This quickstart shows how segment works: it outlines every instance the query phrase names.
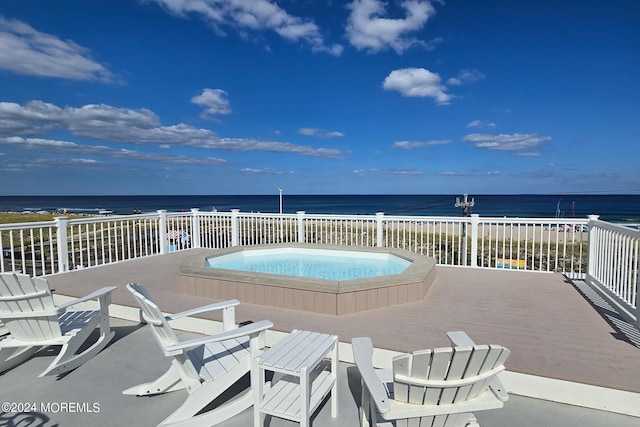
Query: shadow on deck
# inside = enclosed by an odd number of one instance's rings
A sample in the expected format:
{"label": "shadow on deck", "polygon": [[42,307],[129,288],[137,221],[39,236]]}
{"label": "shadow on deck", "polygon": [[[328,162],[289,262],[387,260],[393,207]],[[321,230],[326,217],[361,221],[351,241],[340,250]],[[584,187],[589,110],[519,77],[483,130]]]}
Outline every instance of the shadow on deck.
{"label": "shadow on deck", "polygon": [[[268,319],[274,323],[274,329],[287,332],[295,328],[319,331],[338,335],[344,343],[358,336],[370,336],[376,348],[407,352],[423,348],[447,346],[446,331],[465,330],[476,342],[499,343],[513,350],[506,369],[516,372],[640,393],[640,353],[637,330],[614,316],[611,310],[603,315],[597,295],[581,282],[574,283],[560,274],[448,267],[438,266],[433,286],[423,300],[401,305],[340,316],[311,313],[244,303],[237,308],[237,321]],[[210,299],[179,294],[178,268],[183,258],[197,251],[209,254],[211,250],[193,249],[184,251],[49,276],[50,285],[60,294],[74,296],[84,295],[102,286],[115,285],[120,286],[113,294],[113,304],[135,307],[135,302],[123,286],[132,281],[147,287],[163,311],[178,312],[209,303]]]}

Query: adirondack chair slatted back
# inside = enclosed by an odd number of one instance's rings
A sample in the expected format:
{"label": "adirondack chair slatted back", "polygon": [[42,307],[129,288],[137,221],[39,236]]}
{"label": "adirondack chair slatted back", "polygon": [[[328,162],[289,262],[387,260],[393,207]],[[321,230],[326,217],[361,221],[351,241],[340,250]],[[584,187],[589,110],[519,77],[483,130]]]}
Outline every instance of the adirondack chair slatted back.
{"label": "adirondack chair slatted back", "polygon": [[[507,348],[497,345],[476,345],[433,349],[416,351],[412,354],[397,355],[393,360],[393,369],[394,381],[393,386],[394,400],[406,403],[431,406],[463,402],[474,398],[486,391],[490,382],[496,374],[504,369],[504,363],[510,352]],[[431,417],[425,417],[420,421],[420,425],[459,426],[469,418],[464,413]],[[408,425],[407,420],[397,422],[397,426]]]}
{"label": "adirondack chair slatted back", "polygon": [[142,311],[143,318],[150,326],[154,336],[161,348],[165,348],[178,342],[178,338],[164,315],[157,305],[153,301],[144,287],[134,283],[129,283],[127,287],[137,301]]}
{"label": "adirondack chair slatted back", "polygon": [[58,315],[48,283],[45,278],[32,278],[25,274],[9,273],[0,273],[0,317],[14,338],[27,341],[48,340],[62,336],[58,319]]}

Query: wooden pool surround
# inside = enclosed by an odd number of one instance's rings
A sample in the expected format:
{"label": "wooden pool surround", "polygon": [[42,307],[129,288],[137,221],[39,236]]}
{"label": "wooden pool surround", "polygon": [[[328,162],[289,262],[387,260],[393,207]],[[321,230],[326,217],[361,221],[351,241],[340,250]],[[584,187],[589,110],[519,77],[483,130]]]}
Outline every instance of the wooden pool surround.
{"label": "wooden pool surround", "polygon": [[[221,250],[212,250],[210,254],[189,256],[180,264],[180,293],[183,294],[220,300],[233,299],[246,303],[335,315],[341,315],[364,311],[422,300],[430,288],[435,277],[435,260],[401,249],[358,247],[291,243],[285,244],[262,245],[247,247],[234,247]],[[412,262],[405,271],[399,274],[351,280],[338,281],[271,274],[225,270],[206,267],[206,259],[243,251],[289,247],[293,248],[324,249],[343,251],[388,253]]]}

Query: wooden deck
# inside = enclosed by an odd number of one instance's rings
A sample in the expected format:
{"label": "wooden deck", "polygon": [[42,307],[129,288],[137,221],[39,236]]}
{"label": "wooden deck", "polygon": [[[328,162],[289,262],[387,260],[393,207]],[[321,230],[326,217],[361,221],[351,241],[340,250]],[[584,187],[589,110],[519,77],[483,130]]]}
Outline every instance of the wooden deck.
{"label": "wooden deck", "polygon": [[[582,294],[579,283],[575,284],[561,275],[555,274],[445,267],[437,267],[435,282],[424,300],[408,304],[341,316],[319,314],[241,303],[236,312],[238,321],[269,319],[276,330],[289,331],[296,328],[336,334],[346,343],[356,336],[371,336],[375,347],[404,351],[449,345],[445,332],[452,330],[464,330],[477,342],[502,344],[513,351],[506,366],[511,371],[635,392],[640,393],[640,339],[636,329],[629,329],[600,303],[593,303]],[[179,294],[178,266],[184,257],[202,249],[184,251],[49,276],[49,284],[60,294],[80,297],[102,286],[115,285],[120,286],[113,294],[113,303],[134,307],[136,302],[123,286],[132,281],[147,287],[163,311],[177,312],[209,303],[213,300]]]}

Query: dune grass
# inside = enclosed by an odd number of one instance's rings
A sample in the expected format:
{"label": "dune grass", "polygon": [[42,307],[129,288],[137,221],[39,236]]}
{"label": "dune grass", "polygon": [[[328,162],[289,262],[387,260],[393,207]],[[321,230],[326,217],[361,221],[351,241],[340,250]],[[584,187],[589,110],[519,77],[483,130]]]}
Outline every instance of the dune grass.
{"label": "dune grass", "polygon": [[[0,224],[28,223],[29,222],[40,222],[51,221],[57,216],[61,216],[58,214],[46,213],[37,213],[29,214],[31,213],[9,212],[0,212]],[[82,218],[87,216],[75,215],[67,215],[68,219]]]}

